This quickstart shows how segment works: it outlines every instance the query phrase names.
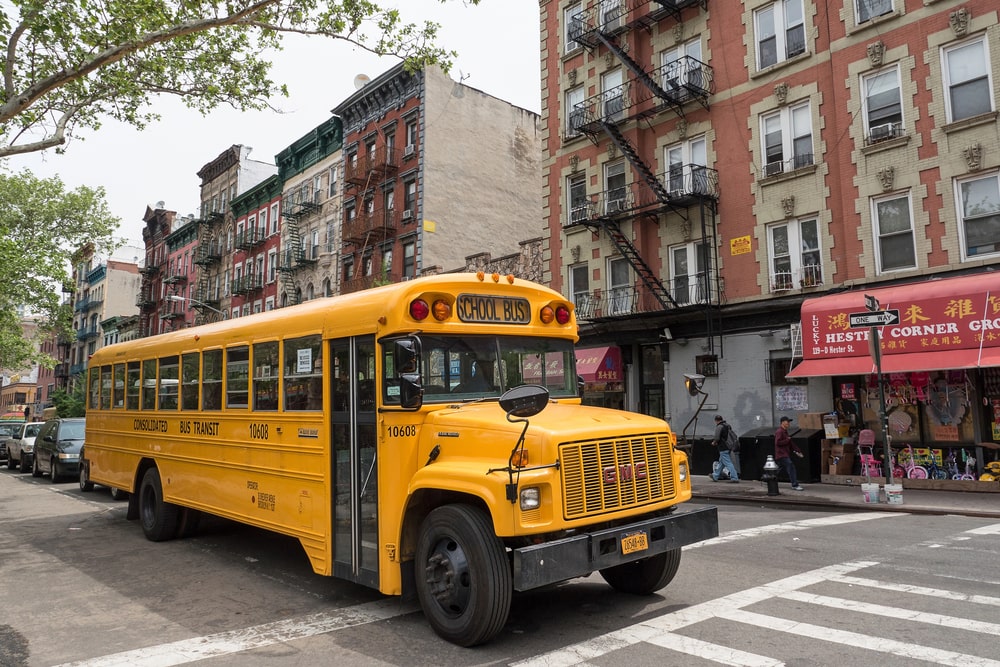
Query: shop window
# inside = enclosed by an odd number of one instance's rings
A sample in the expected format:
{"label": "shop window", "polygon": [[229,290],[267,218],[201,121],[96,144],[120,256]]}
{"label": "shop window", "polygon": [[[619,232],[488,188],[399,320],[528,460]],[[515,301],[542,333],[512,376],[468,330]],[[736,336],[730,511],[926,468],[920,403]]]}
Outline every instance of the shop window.
{"label": "shop window", "polygon": [[808,378],[802,377],[789,378],[788,375],[792,369],[792,359],[788,358],[777,358],[768,360],[767,370],[768,374],[767,380],[770,385],[802,385],[808,383]]}

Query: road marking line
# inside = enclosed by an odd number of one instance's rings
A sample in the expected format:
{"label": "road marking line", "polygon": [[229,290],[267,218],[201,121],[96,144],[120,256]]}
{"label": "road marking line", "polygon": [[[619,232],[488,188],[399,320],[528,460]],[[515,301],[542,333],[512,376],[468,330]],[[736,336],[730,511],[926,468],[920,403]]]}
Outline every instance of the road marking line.
{"label": "road marking line", "polygon": [[648,642],[665,648],[722,664],[737,667],[784,667],[783,661],[735,649],[674,633],[668,633],[647,640]]}
{"label": "road marking line", "polygon": [[996,523],[998,524],[994,524],[967,531],[966,532],[970,534],[979,535],[1000,534],[1000,523]]}
{"label": "road marking line", "polygon": [[419,607],[403,603],[397,598],[390,598],[328,612],[314,614],[295,619],[287,619],[267,624],[173,642],[65,664],[57,667],[167,667],[236,653],[379,621],[419,611]]}
{"label": "road marking line", "polygon": [[790,591],[780,595],[781,598],[844,610],[893,618],[993,635],[1000,635],[1000,625],[993,623],[901,608],[834,597],[805,593],[798,591]]}
{"label": "road marking line", "polygon": [[905,513],[891,512],[863,512],[857,513],[836,515],[770,525],[729,532],[716,538],[696,543],[682,547],[686,550],[763,536],[767,536],[815,528],[832,526],[884,518],[897,518],[911,515]]}
{"label": "road marking line", "polygon": [[722,618],[771,630],[807,637],[810,639],[835,643],[854,648],[859,648],[929,662],[956,667],[1000,667],[1000,661],[911,643],[907,643],[879,637],[810,624],[788,619],[777,618],[743,610],[724,610],[718,615]]}
{"label": "road marking line", "polygon": [[834,576],[843,576],[862,569],[875,566],[880,563],[869,561],[854,561],[834,565],[795,575],[754,588],[748,589],[673,612],[565,647],[512,664],[545,667],[569,667],[640,642],[654,642],[657,638],[685,627],[717,617],[730,610],[740,608],[770,599],[782,593],[792,591],[823,582]]}
{"label": "road marking line", "polygon": [[995,606],[1000,606],[1000,598],[975,594],[967,594],[951,590],[933,588],[908,584],[879,581],[850,576],[831,577],[832,581],[854,585],[939,598]]}

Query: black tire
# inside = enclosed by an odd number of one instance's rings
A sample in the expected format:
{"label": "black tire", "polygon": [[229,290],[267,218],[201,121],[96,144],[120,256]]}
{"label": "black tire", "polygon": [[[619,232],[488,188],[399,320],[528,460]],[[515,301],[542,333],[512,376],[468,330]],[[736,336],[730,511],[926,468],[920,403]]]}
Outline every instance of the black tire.
{"label": "black tire", "polygon": [[13,470],[15,467],[15,462],[8,450],[7,467],[8,469]]}
{"label": "black tire", "polygon": [[649,595],[667,586],[675,576],[681,560],[681,549],[677,548],[648,558],[600,570],[602,576],[608,584],[618,591],[638,595]]}
{"label": "black tire", "polygon": [[21,473],[27,473],[31,469],[27,463],[23,453],[20,459],[20,464],[19,469]]}
{"label": "black tire", "polygon": [[147,470],[140,485],[139,496],[139,516],[143,531],[147,539],[154,541],[164,541],[176,536],[178,524],[179,506],[164,501],[160,476],[157,468],[153,467]]}
{"label": "black tire", "polygon": [[33,457],[32,472],[32,476],[36,478],[41,477],[42,473],[39,467],[38,462],[38,458],[37,454]]}
{"label": "black tire", "polygon": [[110,494],[112,498],[117,501],[126,500],[129,496],[128,492],[123,490],[116,487],[110,487]]}
{"label": "black tire", "polygon": [[429,514],[422,524],[416,550],[416,588],[423,611],[430,625],[439,636],[458,645],[468,647],[489,641],[503,628],[509,613],[512,596],[512,582],[510,566],[503,543],[494,533],[489,516],[481,510],[467,505],[448,505],[436,509]]}
{"label": "black tire", "polygon": [[91,492],[94,488],[94,483],[89,478],[89,464],[85,461],[81,459],[79,473],[79,487],[82,492]]}
{"label": "black tire", "polygon": [[56,483],[61,475],[58,466],[57,461],[54,457],[50,459],[50,469],[49,473],[51,482]]}

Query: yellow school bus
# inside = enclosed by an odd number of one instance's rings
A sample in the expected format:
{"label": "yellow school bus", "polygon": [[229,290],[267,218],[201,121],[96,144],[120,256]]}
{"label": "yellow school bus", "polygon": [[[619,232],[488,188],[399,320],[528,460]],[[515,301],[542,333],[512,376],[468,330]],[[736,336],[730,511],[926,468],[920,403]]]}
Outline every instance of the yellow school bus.
{"label": "yellow school bus", "polygon": [[718,535],[716,508],[682,509],[691,494],[688,462],[666,422],[639,414],[580,405],[574,354],[577,330],[572,303],[550,288],[507,276],[466,273],[429,277],[103,347],[89,359],[86,438],[80,473],[80,488],[90,491],[95,483],[130,492],[127,518],[138,519],[147,538],[159,542],[192,532],[203,512],[288,535],[300,541],[315,571],[362,584],[390,595],[416,596],[432,628],[447,640],[467,647],[490,640],[505,624],[513,594],[599,571],[615,589],[645,595],[668,585],[677,570],[682,546]]}

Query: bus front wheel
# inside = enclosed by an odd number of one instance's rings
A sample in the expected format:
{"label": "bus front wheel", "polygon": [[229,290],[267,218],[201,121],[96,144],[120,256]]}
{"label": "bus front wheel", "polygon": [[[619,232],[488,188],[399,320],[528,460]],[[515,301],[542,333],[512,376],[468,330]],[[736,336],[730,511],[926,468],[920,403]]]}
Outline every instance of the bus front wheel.
{"label": "bus front wheel", "polygon": [[455,644],[468,647],[483,643],[494,637],[503,627],[508,617],[512,595],[512,584],[510,568],[503,544],[495,534],[489,516],[483,511],[468,505],[456,504],[437,508],[428,515],[421,526],[416,555],[416,586],[421,606],[430,625],[439,636]]}
{"label": "bus front wheel", "polygon": [[157,468],[153,467],[147,470],[140,485],[139,504],[139,512],[142,528],[146,538],[152,541],[164,541],[176,536],[178,525],[179,506],[164,501],[160,476]]}
{"label": "bus front wheel", "polygon": [[602,576],[608,584],[618,591],[638,595],[649,595],[667,586],[673,579],[678,569],[681,558],[681,549],[677,548],[640,560],[615,566],[600,570]]}

